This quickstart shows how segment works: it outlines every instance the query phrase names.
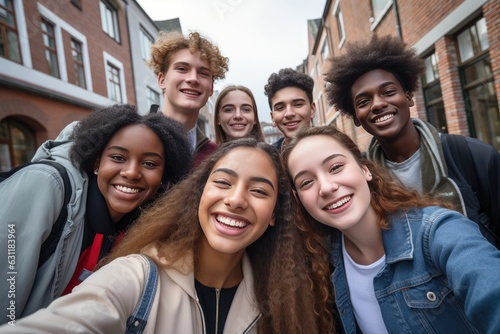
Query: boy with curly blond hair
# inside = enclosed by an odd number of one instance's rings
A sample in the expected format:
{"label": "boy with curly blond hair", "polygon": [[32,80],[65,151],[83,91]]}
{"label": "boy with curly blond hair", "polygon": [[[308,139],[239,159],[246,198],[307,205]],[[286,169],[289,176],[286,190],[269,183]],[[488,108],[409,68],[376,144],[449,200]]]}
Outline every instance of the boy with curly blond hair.
{"label": "boy with curly blond hair", "polygon": [[200,109],[205,105],[208,99],[213,93],[213,85],[216,80],[223,79],[228,69],[228,58],[222,56],[218,47],[197,32],[190,33],[187,37],[177,32],[169,33],[162,31],[156,41],[151,47],[151,58],[148,65],[153,69],[158,79],[158,83],[163,92],[164,100],[162,113],[180,122],[185,126],[195,156],[193,163],[196,167],[202,160],[216,149],[217,145],[206,137],[197,126],[197,122]]}

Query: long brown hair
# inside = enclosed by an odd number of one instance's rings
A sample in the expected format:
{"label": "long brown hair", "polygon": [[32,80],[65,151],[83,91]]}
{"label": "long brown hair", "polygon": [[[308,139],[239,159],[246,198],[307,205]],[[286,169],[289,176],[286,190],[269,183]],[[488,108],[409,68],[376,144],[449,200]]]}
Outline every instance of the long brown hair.
{"label": "long brown hair", "polygon": [[158,256],[167,260],[169,264],[157,264],[166,267],[174,267],[175,262],[183,258],[188,254],[193,254],[196,266],[197,248],[203,234],[198,217],[198,209],[205,184],[215,164],[232,150],[243,147],[257,149],[266,153],[273,163],[278,180],[278,196],[274,212],[275,226],[268,228],[261,237],[246,249],[253,269],[255,291],[259,309],[262,315],[258,323],[259,333],[327,333],[333,331],[332,316],[328,306],[329,298],[328,290],[329,270],[327,263],[327,255],[320,239],[310,239],[307,225],[302,221],[299,206],[293,195],[283,163],[277,150],[273,146],[248,138],[234,140],[223,144],[183,181],[175,186],[140,217],[138,222],[128,231],[122,241],[105,261],[101,265],[105,264],[118,257],[140,252],[147,246],[154,245],[158,252]]}
{"label": "long brown hair", "polygon": [[451,204],[442,201],[431,195],[423,194],[419,194],[415,191],[405,189],[390,172],[363,157],[357,145],[351,139],[351,138],[333,126],[321,126],[301,129],[296,136],[284,149],[282,155],[288,171],[288,159],[295,146],[303,139],[311,136],[320,135],[329,136],[351,152],[352,155],[360,166],[366,166],[370,171],[372,175],[372,180],[368,182],[371,193],[371,204],[377,213],[383,218],[381,228],[386,229],[390,228],[390,222],[385,222],[388,215],[403,210],[407,210],[414,207],[439,206],[448,208],[452,208]]}
{"label": "long brown hair", "polygon": [[255,119],[255,123],[253,126],[249,136],[259,141],[263,142],[265,141],[258,115],[258,112],[255,98],[250,89],[244,86],[240,85],[231,85],[224,88],[219,94],[216,101],[215,106],[214,124],[215,132],[215,138],[217,144],[221,144],[231,139],[229,139],[219,123],[220,119],[220,111],[223,98],[230,92],[239,90],[243,92],[249,96],[252,102],[252,106]]}

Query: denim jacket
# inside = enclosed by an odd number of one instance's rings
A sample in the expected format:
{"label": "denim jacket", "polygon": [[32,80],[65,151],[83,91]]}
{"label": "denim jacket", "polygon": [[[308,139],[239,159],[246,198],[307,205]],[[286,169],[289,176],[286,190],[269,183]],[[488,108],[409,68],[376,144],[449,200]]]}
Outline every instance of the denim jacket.
{"label": "denim jacket", "polygon": [[[457,212],[437,207],[427,207],[398,213],[387,217],[391,223],[390,229],[383,231],[383,240],[386,257],[385,265],[375,277],[373,282],[376,297],[379,303],[385,325],[389,333],[500,333],[500,252],[482,236],[477,225]],[[358,329],[352,307],[348,285],[344,269],[340,233],[336,233],[331,248],[331,259],[334,270],[332,277],[336,302],[345,333],[356,333]]]}

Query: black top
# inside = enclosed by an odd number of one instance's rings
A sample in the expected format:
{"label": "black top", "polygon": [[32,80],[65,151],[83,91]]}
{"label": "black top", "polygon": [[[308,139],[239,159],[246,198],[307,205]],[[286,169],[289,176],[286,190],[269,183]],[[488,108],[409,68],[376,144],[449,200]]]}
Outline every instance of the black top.
{"label": "black top", "polygon": [[[212,287],[208,287],[195,280],[195,287],[203,312],[205,320],[205,325],[207,334],[222,334],[227,316],[235,294],[238,287],[238,285],[230,288],[225,288],[217,289]],[[217,290],[220,290],[219,295],[218,320],[217,333],[215,332],[216,328],[217,308]]]}
{"label": "black top", "polygon": [[140,209],[138,208],[127,214],[117,223],[112,222],[104,197],[100,191],[97,184],[97,178],[93,175],[89,177],[89,182],[86,206],[84,235],[81,250],[81,252],[92,245],[96,233],[100,233],[104,235],[102,246],[100,251],[99,260],[109,254],[115,244],[116,237],[130,227],[138,217],[140,213]]}

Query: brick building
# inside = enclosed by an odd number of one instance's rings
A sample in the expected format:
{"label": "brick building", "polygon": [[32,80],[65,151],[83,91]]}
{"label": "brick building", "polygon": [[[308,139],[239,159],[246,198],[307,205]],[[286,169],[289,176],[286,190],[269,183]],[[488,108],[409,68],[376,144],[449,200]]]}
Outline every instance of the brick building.
{"label": "brick building", "polygon": [[135,97],[132,74],[129,42],[126,16],[122,1],[116,0],[96,0],[92,1],[62,0],[57,1],[49,0],[7,0],[0,3],[0,171],[30,160],[35,148],[48,138],[55,138],[61,129],[70,122],[84,117],[94,108],[117,103],[135,103]]}
{"label": "brick building", "polygon": [[317,105],[316,124],[334,124],[350,136],[364,149],[371,138],[362,128],[356,128],[351,120],[340,115],[338,111],[330,107],[324,94],[325,83],[321,75],[330,64],[327,60],[330,55],[338,55],[344,53],[347,42],[369,39],[373,34],[383,35],[392,34],[400,37],[410,46],[415,48],[419,56],[425,60],[426,70],[422,76],[420,86],[415,93],[415,105],[412,109],[412,116],[429,121],[441,132],[462,134],[478,138],[500,149],[500,118],[499,114],[500,84],[500,2],[495,0],[420,0],[416,1],[402,0],[327,0],[321,18],[308,21],[309,51],[305,64],[299,66],[315,79],[314,99]]}

